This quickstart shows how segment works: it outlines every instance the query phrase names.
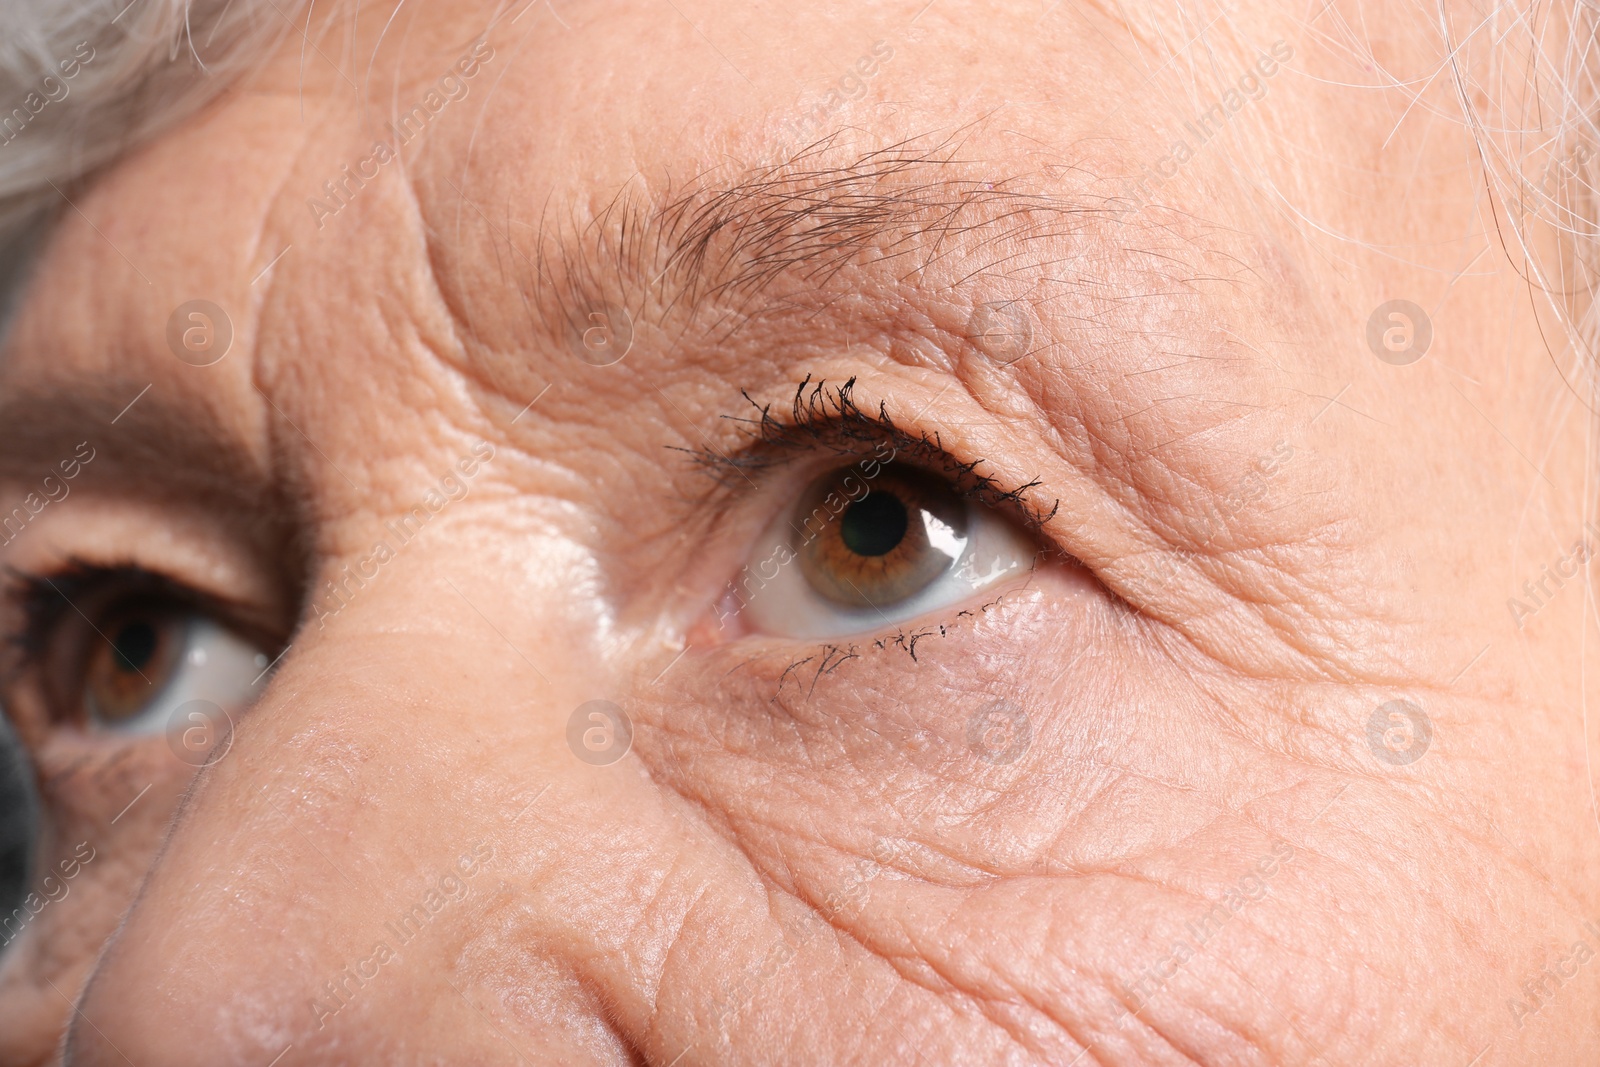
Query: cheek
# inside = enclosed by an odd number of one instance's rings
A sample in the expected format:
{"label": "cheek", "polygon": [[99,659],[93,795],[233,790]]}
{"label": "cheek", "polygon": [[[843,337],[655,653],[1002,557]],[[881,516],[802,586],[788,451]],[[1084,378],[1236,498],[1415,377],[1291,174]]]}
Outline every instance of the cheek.
{"label": "cheek", "polygon": [[[642,703],[636,748],[666,781],[742,823],[757,797],[767,814],[751,830],[751,846],[763,854],[813,850],[806,826],[828,826],[834,834],[868,843],[907,832],[901,812],[927,808],[947,789],[1008,789],[1012,794],[989,815],[999,839],[1028,838],[1030,824],[1041,817],[1040,790],[1058,790],[1074,758],[1131,725],[1132,702],[1118,696],[1119,655],[1095,648],[1088,636],[1112,619],[1109,599],[1080,571],[1047,565],[1023,589],[1015,586],[910,624],[831,643],[749,641],[678,676],[676,689]],[[687,742],[699,753],[691,766],[675,763],[670,754]],[[962,858],[981,865],[997,860],[981,848]]]}
{"label": "cheek", "polygon": [[[40,803],[50,812],[52,828],[47,849],[36,858],[37,870],[78,869],[70,879],[57,875],[49,882],[48,895],[55,898],[28,921],[5,930],[7,935],[19,935],[11,948],[28,955],[47,945],[55,962],[50,973],[60,993],[44,982],[38,969],[0,966],[0,1004],[35,1003],[28,1026],[0,1025],[0,1062],[32,1062],[32,1042],[40,1041],[45,1049],[53,1048],[71,1014],[60,994],[75,998],[93,960],[114,931],[160,847],[166,827],[192,777],[192,769],[177,763],[160,740],[110,746],[67,734],[49,734],[32,752],[41,783]],[[83,863],[89,849],[75,850],[84,840],[96,843],[92,861]],[[44,899],[47,887],[36,886]]]}

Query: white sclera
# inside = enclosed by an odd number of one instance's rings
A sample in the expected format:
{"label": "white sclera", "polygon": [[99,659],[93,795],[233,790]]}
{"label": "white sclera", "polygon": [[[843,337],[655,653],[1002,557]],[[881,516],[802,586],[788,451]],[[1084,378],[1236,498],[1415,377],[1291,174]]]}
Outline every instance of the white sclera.
{"label": "white sclera", "polygon": [[116,722],[108,721],[99,715],[91,698],[88,702],[90,715],[100,728],[118,733],[145,734],[163,732],[173,710],[193,699],[210,700],[230,713],[244,710],[253,702],[264,681],[262,662],[265,655],[259,648],[208,618],[196,615],[180,624],[182,648],[176,659],[170,679],[137,715]]}

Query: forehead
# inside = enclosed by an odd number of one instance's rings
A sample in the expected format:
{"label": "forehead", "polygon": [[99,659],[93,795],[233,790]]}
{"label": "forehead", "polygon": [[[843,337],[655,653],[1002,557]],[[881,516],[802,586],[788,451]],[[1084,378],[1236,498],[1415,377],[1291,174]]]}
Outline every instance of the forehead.
{"label": "forehead", "polygon": [[[582,232],[592,246],[669,214],[689,241],[722,226],[808,221],[817,244],[834,224],[848,237],[831,258],[860,249],[878,195],[897,220],[937,227],[945,244],[975,232],[986,200],[1000,216],[1018,207],[987,188],[1058,195],[1057,208],[1101,213],[1129,198],[1164,137],[1146,119],[1172,111],[1154,90],[1137,30],[1080,5],[1045,20],[1015,11],[953,22],[928,8],[909,21],[842,8],[793,20],[741,9],[717,13],[714,27],[657,4],[567,12],[539,3],[512,12],[404,10],[379,33],[337,25],[309,49],[290,41],[257,77],[206,115],[115,170],[102,195],[137,194],[142,217],[116,237],[103,227],[71,259],[91,265],[106,257],[147,286],[165,283],[140,255],[181,244],[198,282],[222,266],[260,286],[255,269],[294,244],[277,278],[305,260],[380,258],[397,250],[361,225],[390,193],[413,200],[431,248],[457,244],[464,230],[491,232],[522,258],[545,251],[536,238]],[[631,247],[607,249],[617,266],[647,267],[637,237]],[[1089,30],[1122,34],[1122,48],[1087,46]],[[1172,228],[1181,218],[1133,218],[1131,228]],[[998,49],[1009,61],[973,70],[974,55]],[[1165,66],[1188,66],[1199,56],[1174,52]],[[1206,221],[1221,223],[1229,212],[1224,199]],[[1239,61],[1250,70],[1251,46],[1242,46]]]}
{"label": "forehead", "polygon": [[[276,417],[305,429],[299,403],[340,396],[338,432],[353,441],[429,440],[428,423],[466,423],[488,404],[508,420],[552,384],[567,384],[542,413],[548,420],[605,423],[643,403],[702,426],[717,420],[662,391],[676,380],[723,395],[786,389],[803,376],[889,365],[957,377],[989,407],[1038,408],[1038,430],[1093,436],[1100,421],[1122,449],[1228,423],[1240,405],[1270,411],[1307,392],[1282,377],[1300,356],[1283,338],[1313,331],[1316,317],[1284,246],[1229,222],[1247,215],[1224,158],[1193,162],[1219,172],[1194,210],[1154,208],[1130,192],[1162,138],[1150,116],[1171,116],[1152,86],[1182,61],[1150,74],[1140,31],[1083,6],[1050,18],[1008,8],[982,20],[880,14],[842,7],[793,19],[739,8],[708,21],[656,4],[578,10],[533,5],[511,11],[402,11],[386,29],[337,23],[308,49],[286,46],[246,85],[76,195],[5,365],[12,395],[87,394],[110,413],[153,384],[266,468]],[[223,311],[237,356],[199,374],[171,352],[197,299]],[[1164,406],[1159,420],[1121,421],[1176,392],[1200,402]]]}

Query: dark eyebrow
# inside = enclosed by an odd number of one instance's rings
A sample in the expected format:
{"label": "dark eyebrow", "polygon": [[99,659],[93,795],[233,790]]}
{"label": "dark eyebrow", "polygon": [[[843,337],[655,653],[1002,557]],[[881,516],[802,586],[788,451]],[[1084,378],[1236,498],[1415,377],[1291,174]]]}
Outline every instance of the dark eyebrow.
{"label": "dark eyebrow", "polygon": [[1123,209],[1114,195],[1050,194],[1043,175],[996,177],[982,161],[962,158],[954,136],[931,144],[923,136],[853,155],[839,153],[836,134],[783,159],[743,169],[729,179],[708,172],[671,188],[658,202],[627,187],[584,223],[557,224],[547,215],[540,220],[534,250],[525,257],[533,268],[528,301],[550,329],[583,330],[589,311],[610,304],[633,310],[652,300],[666,315],[698,315],[713,307],[719,318],[741,320],[759,311],[758,296],[779,304],[800,291],[815,297],[855,266],[871,265],[877,279],[899,284],[946,259],[955,283],[979,276],[1031,275],[1057,264],[1023,247],[1047,238],[1077,237],[1119,218]]}
{"label": "dark eyebrow", "polygon": [[253,513],[272,510],[276,497],[272,477],[250,453],[247,443],[203,405],[176,399],[158,383],[142,395],[134,379],[113,377],[72,388],[13,393],[0,400],[0,478],[18,482],[23,490],[36,489],[44,475],[60,476],[59,463],[71,459],[82,441],[95,450],[94,460],[83,467],[83,479],[102,489],[148,497],[157,493],[204,499]]}

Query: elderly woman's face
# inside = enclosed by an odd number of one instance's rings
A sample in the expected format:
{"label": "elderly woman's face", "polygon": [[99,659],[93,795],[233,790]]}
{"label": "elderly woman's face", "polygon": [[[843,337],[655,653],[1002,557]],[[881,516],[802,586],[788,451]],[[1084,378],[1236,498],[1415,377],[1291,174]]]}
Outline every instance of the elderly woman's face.
{"label": "elderly woman's face", "polygon": [[1585,681],[1586,564],[1600,531],[1585,524],[1586,378],[1509,234],[1522,225],[1531,254],[1561,250],[1490,197],[1431,21],[1391,16],[1384,60],[1411,88],[1389,89],[1341,43],[1370,10],[1257,6],[1199,17],[1068,4],[769,7],[551,2],[518,9],[369,11],[285,44],[257,75],[71,196],[23,299],[0,366],[9,713],[35,764],[46,818],[29,905],[8,928],[0,997],[0,1060],[103,1065],[530,1063],[1580,1064],[1596,1061],[1600,934]]}

